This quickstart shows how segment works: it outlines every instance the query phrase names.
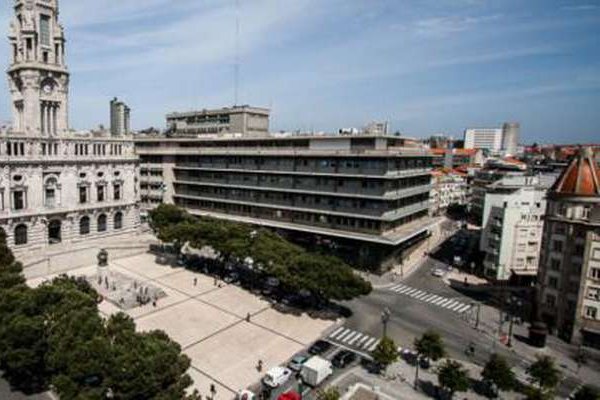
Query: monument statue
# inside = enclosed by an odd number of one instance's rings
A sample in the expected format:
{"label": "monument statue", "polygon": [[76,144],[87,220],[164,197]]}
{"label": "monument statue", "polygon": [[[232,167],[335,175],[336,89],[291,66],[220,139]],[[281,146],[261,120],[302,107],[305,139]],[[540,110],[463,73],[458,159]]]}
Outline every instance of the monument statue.
{"label": "monument statue", "polygon": [[108,252],[105,250],[107,249],[101,249],[99,252],[97,257],[98,261],[98,266],[100,267],[104,267],[108,265]]}

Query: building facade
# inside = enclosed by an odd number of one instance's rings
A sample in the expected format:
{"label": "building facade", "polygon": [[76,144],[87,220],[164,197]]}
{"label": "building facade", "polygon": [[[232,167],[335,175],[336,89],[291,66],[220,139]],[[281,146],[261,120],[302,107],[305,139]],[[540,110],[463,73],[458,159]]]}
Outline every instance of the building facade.
{"label": "building facade", "polygon": [[520,124],[512,122],[510,123],[504,123],[501,128],[470,128],[465,130],[464,137],[464,149],[486,149],[492,153],[513,156],[517,154],[520,131]]}
{"label": "building facade", "polygon": [[442,215],[452,206],[462,206],[467,204],[468,194],[468,187],[466,175],[453,170],[442,168],[437,168],[432,173],[432,189],[430,195],[430,211],[431,215]]}
{"label": "building facade", "polygon": [[600,349],[600,169],[589,148],[584,148],[572,160],[549,192],[540,265],[539,288],[542,317],[552,330],[565,340],[577,342]]}
{"label": "building facade", "polygon": [[556,176],[519,176],[515,177],[506,177],[490,185],[485,195],[483,217],[482,231],[480,239],[480,250],[485,254],[483,263],[485,276],[489,279],[497,281],[506,281],[511,279],[516,283],[528,283],[537,276],[543,226],[543,219],[546,209],[546,192],[554,182]]}
{"label": "building facade", "polygon": [[131,132],[130,127],[130,109],[124,102],[120,101],[115,97],[110,103],[110,129],[111,135],[116,136],[121,136],[129,134]]}
{"label": "building facade", "polygon": [[229,219],[272,228],[301,240],[328,243],[354,264],[370,268],[384,267],[398,261],[402,251],[414,241],[427,235],[431,220],[428,216],[429,204],[431,155],[421,147],[406,147],[406,139],[387,136],[310,136],[272,137],[260,138],[215,138],[191,139],[137,138],[136,148],[141,160],[141,186],[142,206],[151,208],[162,202],[182,206],[193,214]]}
{"label": "building facade", "polygon": [[245,105],[243,106],[236,106],[217,109],[172,113],[167,115],[167,123],[169,135],[178,136],[194,137],[206,135],[229,134],[237,134],[243,136],[263,136],[268,135],[269,129],[269,120],[270,110],[263,108],[253,107]]}
{"label": "building facade", "polygon": [[54,0],[15,0],[14,5],[15,16],[11,26],[9,37],[13,52],[8,74],[14,122],[12,129],[5,130],[0,137],[0,228],[6,232],[9,244],[17,253],[39,249],[63,242],[69,243],[134,230],[139,223],[137,168],[138,160],[131,138],[105,138],[77,135],[68,129],[68,108],[69,76],[64,57],[64,32],[58,21],[58,2]]}

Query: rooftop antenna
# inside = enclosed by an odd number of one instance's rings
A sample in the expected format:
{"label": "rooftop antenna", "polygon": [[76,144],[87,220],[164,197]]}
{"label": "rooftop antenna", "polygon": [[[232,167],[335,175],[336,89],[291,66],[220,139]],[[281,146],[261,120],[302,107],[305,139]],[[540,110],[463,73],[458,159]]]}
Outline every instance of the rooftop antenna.
{"label": "rooftop antenna", "polygon": [[240,5],[239,0],[235,0],[236,12],[236,20],[235,43],[235,50],[234,73],[234,106],[238,105],[239,87],[240,60],[240,56],[239,54],[240,50],[240,46],[239,42],[240,38]]}

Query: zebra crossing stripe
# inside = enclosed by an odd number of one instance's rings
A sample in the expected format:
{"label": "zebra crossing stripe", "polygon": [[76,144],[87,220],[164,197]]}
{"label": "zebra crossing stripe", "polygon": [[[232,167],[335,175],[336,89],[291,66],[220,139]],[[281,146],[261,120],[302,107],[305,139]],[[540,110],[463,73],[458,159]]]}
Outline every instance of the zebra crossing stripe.
{"label": "zebra crossing stripe", "polygon": [[411,295],[413,293],[417,291],[417,289],[411,288],[409,288],[411,289],[407,291],[403,291],[399,292],[399,293],[407,295]]}
{"label": "zebra crossing stripe", "polygon": [[424,300],[424,298],[429,296],[429,294],[428,293],[424,293],[420,295],[415,298],[417,300],[425,301]]}
{"label": "zebra crossing stripe", "polygon": [[434,303],[443,299],[443,298],[437,295],[434,296],[427,301],[433,304],[436,304]]}
{"label": "zebra crossing stripe", "polygon": [[443,297],[439,297],[439,299],[435,300],[432,304],[437,306],[441,304],[443,302],[447,300],[447,299]]}
{"label": "zebra crossing stripe", "polygon": [[404,288],[397,290],[396,289],[396,293],[403,294],[404,294],[412,290],[412,288],[408,287],[404,287]]}
{"label": "zebra crossing stripe", "polygon": [[429,294],[429,295],[422,298],[421,300],[425,302],[430,302],[428,301],[434,297],[436,296],[432,294]]}
{"label": "zebra crossing stripe", "polygon": [[370,344],[371,346],[373,342],[377,340],[376,338],[370,338],[369,340],[365,342],[362,346],[363,349],[365,349],[369,348]]}
{"label": "zebra crossing stripe", "polygon": [[445,305],[451,302],[452,300],[450,299],[446,299],[446,300],[438,304],[438,306],[443,307],[447,306]]}
{"label": "zebra crossing stripe", "polygon": [[338,336],[336,340],[340,341],[345,337],[352,333],[353,331],[349,329],[347,329],[342,335]]}
{"label": "zebra crossing stripe", "polygon": [[396,285],[390,288],[391,291],[396,291],[401,289],[407,286],[400,284],[400,285]]}
{"label": "zebra crossing stripe", "polygon": [[410,296],[414,298],[418,296],[423,293],[425,293],[420,290],[418,290],[418,291],[410,295]]}
{"label": "zebra crossing stripe", "polygon": [[348,345],[351,345],[364,336],[364,334],[360,333],[359,334],[359,335],[354,338],[348,342],[347,341]]}
{"label": "zebra crossing stripe", "polygon": [[372,344],[371,347],[368,348],[367,351],[372,352],[377,346],[379,342],[379,340],[376,340],[375,343]]}
{"label": "zebra crossing stripe", "polygon": [[464,307],[464,304],[459,302],[458,304],[454,306],[449,310],[454,311],[455,311],[462,307],[463,305]]}
{"label": "zebra crossing stripe", "polygon": [[362,345],[371,337],[367,335],[365,335],[361,340],[356,343],[356,346],[362,347]]}
{"label": "zebra crossing stripe", "polygon": [[353,338],[360,333],[358,332],[353,332],[352,334],[346,337],[343,341],[345,343],[347,343]]}
{"label": "zebra crossing stripe", "polygon": [[466,311],[470,308],[471,308],[471,305],[465,305],[456,311],[459,313],[462,313]]}
{"label": "zebra crossing stripe", "polygon": [[457,305],[458,304],[459,304],[456,300],[452,300],[452,301],[444,306],[444,308],[449,309],[450,309]]}
{"label": "zebra crossing stripe", "polygon": [[335,336],[336,336],[340,333],[346,329],[343,327],[339,327],[338,329],[333,332],[328,336],[331,338],[335,338]]}

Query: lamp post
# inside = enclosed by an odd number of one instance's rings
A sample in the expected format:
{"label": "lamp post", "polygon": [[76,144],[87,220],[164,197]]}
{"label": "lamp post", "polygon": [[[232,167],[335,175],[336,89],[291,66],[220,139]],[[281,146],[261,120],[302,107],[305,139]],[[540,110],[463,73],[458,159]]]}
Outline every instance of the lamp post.
{"label": "lamp post", "polygon": [[391,312],[387,306],[382,312],[381,315],[381,319],[383,326],[383,337],[386,337],[387,335],[387,324],[390,318],[391,314]]}
{"label": "lamp post", "polygon": [[519,309],[522,304],[521,300],[520,300],[514,296],[512,296],[507,300],[509,307],[509,330],[508,335],[507,346],[510,347],[512,346],[513,327],[515,315],[514,314],[515,309]]}

